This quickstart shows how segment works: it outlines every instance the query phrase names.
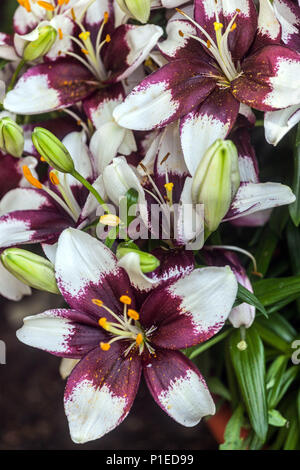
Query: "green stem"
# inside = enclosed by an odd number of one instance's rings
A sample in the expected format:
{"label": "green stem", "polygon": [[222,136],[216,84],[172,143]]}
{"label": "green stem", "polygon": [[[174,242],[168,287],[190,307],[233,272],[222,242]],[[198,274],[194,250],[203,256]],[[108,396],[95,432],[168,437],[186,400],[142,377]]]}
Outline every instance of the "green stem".
{"label": "green stem", "polygon": [[9,85],[7,89],[7,92],[11,90],[12,90],[19,75],[26,62],[25,61],[23,58],[18,65],[13,75]]}
{"label": "green stem", "polygon": [[72,171],[72,176],[84,185],[88,190],[90,192],[94,195],[96,199],[103,207],[105,211],[105,213],[109,214],[110,212],[107,205],[106,204],[100,195],[91,184],[74,169],[73,173]]}
{"label": "green stem", "polygon": [[262,119],[258,120],[256,120],[255,125],[255,127],[260,127],[264,126],[264,120]]}
{"label": "green stem", "polygon": [[214,345],[226,338],[232,330],[233,329],[229,328],[222,333],[216,336],[210,340],[201,345],[197,348],[192,351],[189,356],[189,359],[193,359],[203,352],[205,351]]}

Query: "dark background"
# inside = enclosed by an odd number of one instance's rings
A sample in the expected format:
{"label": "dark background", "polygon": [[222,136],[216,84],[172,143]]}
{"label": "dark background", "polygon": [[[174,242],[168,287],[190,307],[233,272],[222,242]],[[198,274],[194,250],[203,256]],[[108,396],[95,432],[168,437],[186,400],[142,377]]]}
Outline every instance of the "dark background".
{"label": "dark background", "polygon": [[[7,365],[0,365],[0,450],[35,449],[89,449],[120,450],[124,449],[189,450],[216,449],[217,446],[206,425],[202,423],[194,428],[186,428],[176,423],[170,418],[155,404],[143,382],[129,416],[118,428],[99,440],[83,445],[73,444],[69,436],[67,421],[63,409],[63,399],[64,383],[59,374],[60,359],[22,344],[16,339],[15,332],[22,324],[22,317],[40,312],[50,307],[58,306],[58,297],[36,292],[33,296],[16,303],[0,298],[0,340],[5,341],[7,349]],[[14,0],[0,0],[0,31],[11,32],[11,15],[18,3]]]}

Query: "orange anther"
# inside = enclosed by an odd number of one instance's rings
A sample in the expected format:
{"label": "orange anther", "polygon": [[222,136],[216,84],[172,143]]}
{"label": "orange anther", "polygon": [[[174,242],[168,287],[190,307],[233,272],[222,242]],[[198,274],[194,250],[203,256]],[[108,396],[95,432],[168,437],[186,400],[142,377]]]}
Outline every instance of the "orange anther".
{"label": "orange anther", "polygon": [[130,297],[126,295],[122,295],[120,298],[120,302],[121,302],[126,305],[130,305],[132,301]]}
{"label": "orange anther", "polygon": [[43,187],[39,180],[33,176],[28,166],[24,164],[22,168],[24,176],[26,179],[30,184],[38,189],[42,189]]}

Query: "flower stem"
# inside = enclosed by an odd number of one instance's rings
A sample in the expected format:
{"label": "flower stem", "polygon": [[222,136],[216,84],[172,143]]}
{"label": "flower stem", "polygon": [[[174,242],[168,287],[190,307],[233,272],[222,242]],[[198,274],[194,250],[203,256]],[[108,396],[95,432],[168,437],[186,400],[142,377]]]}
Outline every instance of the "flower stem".
{"label": "flower stem", "polygon": [[13,75],[9,85],[8,84],[7,92],[11,90],[12,90],[19,75],[26,62],[25,61],[23,58],[18,65]]}
{"label": "flower stem", "polygon": [[109,214],[110,212],[107,205],[106,204],[100,195],[90,183],[81,175],[74,169],[73,173],[72,171],[72,176],[80,182],[87,188],[89,192],[93,194],[98,202],[102,205],[106,213]]}

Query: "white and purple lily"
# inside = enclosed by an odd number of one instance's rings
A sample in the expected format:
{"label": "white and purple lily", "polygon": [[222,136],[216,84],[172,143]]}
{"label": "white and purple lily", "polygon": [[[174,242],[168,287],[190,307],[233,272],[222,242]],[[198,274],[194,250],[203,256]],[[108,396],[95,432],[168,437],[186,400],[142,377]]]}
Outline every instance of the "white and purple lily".
{"label": "white and purple lily", "polygon": [[[175,420],[185,426],[195,426],[203,416],[215,414],[215,406],[204,380],[197,367],[178,350],[207,340],[221,329],[231,310],[237,291],[236,278],[229,267],[221,268],[210,267],[196,270],[163,287],[154,288],[142,297],[137,285],[133,286],[125,270],[118,266],[117,260],[110,250],[99,241],[85,233],[72,229],[66,229],[60,237],[56,260],[57,285],[71,308],[51,310],[37,315],[25,318],[24,325],[17,333],[18,338],[24,343],[47,351],[56,355],[80,360],[73,370],[67,382],[65,393],[65,408],[73,442],[82,443],[99,438],[113,429],[124,420],[129,412],[137,392],[142,371],[152,396],[160,407]],[[82,261],[78,264],[79,256]]]}
{"label": "white and purple lily", "polygon": [[[95,219],[98,204],[95,198],[87,189],[71,176],[54,171],[49,172],[50,181],[43,184],[34,176],[24,160],[22,164],[25,177],[32,187],[11,189],[1,200],[0,234],[0,248],[22,244],[35,243],[42,243],[47,255],[52,259],[55,253],[55,245],[61,232],[68,227],[85,227]],[[69,151],[81,175],[92,183],[95,189],[104,195],[102,177],[95,174],[90,153],[86,145],[84,133],[73,132],[64,138],[63,143]]]}
{"label": "white and purple lily", "polygon": [[[88,29],[80,22],[81,33],[73,40],[79,49],[80,53],[66,52],[67,58],[61,58],[50,63],[39,64],[27,70],[18,82],[13,90],[8,93],[4,101],[5,109],[10,110],[15,109],[18,114],[36,114],[69,107],[87,98],[96,90],[105,94],[106,98],[111,93],[112,102],[119,93],[119,82],[129,77],[144,61],[163,33],[161,27],[149,24],[143,26],[121,25],[114,29],[112,14],[108,11],[99,10],[94,23],[88,10],[85,22]],[[95,38],[95,26],[98,32]]]}
{"label": "white and purple lily", "polygon": [[[33,157],[26,157],[18,159],[10,155],[5,155],[0,152],[0,163],[1,167],[0,178],[0,217],[5,212],[4,205],[5,196],[8,192],[17,188],[25,188],[29,186],[28,182],[24,177],[22,169],[23,165],[27,165],[31,170],[32,173],[36,175],[35,170],[37,164],[37,160]],[[1,295],[11,300],[18,301],[25,295],[30,295],[31,291],[30,287],[27,286],[17,279],[5,269],[0,261],[0,295]]]}
{"label": "white and purple lily", "polygon": [[143,130],[163,127],[173,121],[179,119],[182,146],[185,157],[191,160],[199,153],[203,153],[218,138],[224,139],[233,127],[240,109],[241,103],[262,111],[271,111],[286,108],[300,102],[300,56],[298,52],[281,45],[269,44],[254,51],[251,48],[257,29],[257,13],[252,0],[236,1],[195,0],[194,19],[180,9],[181,20],[177,15],[170,20],[167,28],[168,38],[158,45],[161,52],[170,62],[166,65],[143,80],[114,111],[114,117],[119,124],[130,129]]}

